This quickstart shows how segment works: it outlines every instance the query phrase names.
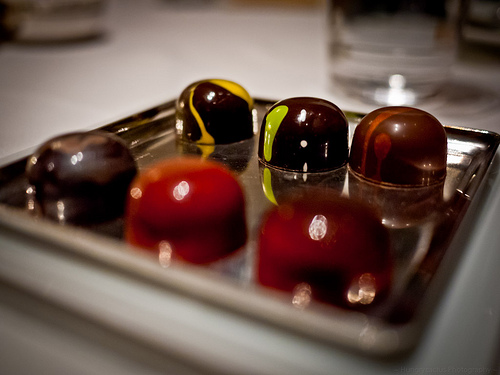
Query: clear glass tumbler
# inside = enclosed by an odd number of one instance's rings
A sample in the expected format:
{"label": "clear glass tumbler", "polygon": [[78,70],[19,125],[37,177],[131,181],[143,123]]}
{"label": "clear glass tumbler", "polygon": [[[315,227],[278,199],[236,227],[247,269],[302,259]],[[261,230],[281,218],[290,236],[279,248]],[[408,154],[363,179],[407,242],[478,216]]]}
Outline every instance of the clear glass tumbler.
{"label": "clear glass tumbler", "polygon": [[330,0],[328,24],[329,58],[329,73],[335,85],[351,96],[365,102],[387,105],[412,105],[438,94],[449,79],[451,68],[456,59],[460,34],[460,28],[467,6],[467,0]]}

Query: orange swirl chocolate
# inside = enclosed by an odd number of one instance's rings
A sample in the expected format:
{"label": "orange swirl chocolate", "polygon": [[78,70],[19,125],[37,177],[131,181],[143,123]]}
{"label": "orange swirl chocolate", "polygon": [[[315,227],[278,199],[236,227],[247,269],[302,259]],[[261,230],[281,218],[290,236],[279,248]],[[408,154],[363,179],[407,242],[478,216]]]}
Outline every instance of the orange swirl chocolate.
{"label": "orange swirl chocolate", "polygon": [[181,94],[176,103],[176,124],[177,134],[180,140],[194,142],[203,145],[226,144],[237,142],[250,138],[254,135],[253,106],[253,100],[245,89],[232,81],[217,79],[209,79],[196,82],[188,86]]}
{"label": "orange swirl chocolate", "polygon": [[352,142],[349,163],[351,170],[362,177],[374,182],[410,186],[427,186],[444,180],[446,175],[447,157],[447,139],[445,131],[442,125],[435,117],[424,111],[414,108],[402,107],[386,107],[375,110],[364,117],[356,128]]}
{"label": "orange swirl chocolate", "polygon": [[327,100],[310,97],[297,97],[282,100],[271,107],[264,117],[260,132],[258,156],[263,163],[281,169],[306,173],[333,170],[346,164],[348,156],[348,122],[343,112],[335,105]]}

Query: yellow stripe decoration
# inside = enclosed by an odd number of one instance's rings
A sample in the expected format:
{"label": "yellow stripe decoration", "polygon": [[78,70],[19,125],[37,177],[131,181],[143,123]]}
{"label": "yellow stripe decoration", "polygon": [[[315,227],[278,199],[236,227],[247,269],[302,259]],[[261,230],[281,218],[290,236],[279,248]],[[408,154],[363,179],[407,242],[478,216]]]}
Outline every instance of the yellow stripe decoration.
{"label": "yellow stripe decoration", "polygon": [[209,144],[199,144],[197,145],[198,149],[202,152],[202,158],[204,159],[208,159],[208,158],[215,150],[215,145],[213,144],[207,145]]}
{"label": "yellow stripe decoration", "polygon": [[235,95],[245,100],[248,104],[250,109],[254,108],[253,107],[253,100],[247,91],[241,86],[231,81],[219,79],[212,79],[208,81],[210,82],[217,85],[222,87],[230,92]]}
{"label": "yellow stripe decoration", "polygon": [[189,101],[189,105],[190,109],[198,124],[202,134],[200,139],[196,141],[197,143],[204,144],[213,144],[215,143],[214,139],[208,132],[205,127],[204,123],[199,114],[195,108],[193,104],[193,100],[194,92],[195,88],[192,88],[191,91]]}

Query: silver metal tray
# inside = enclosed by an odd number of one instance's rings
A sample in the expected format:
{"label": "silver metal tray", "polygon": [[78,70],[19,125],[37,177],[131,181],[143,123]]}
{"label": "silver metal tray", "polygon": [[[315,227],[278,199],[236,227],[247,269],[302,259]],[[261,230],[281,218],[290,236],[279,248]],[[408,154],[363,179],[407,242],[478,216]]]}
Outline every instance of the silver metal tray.
{"label": "silver metal tray", "polygon": [[[368,183],[351,174],[347,166],[332,172],[311,174],[271,171],[273,192],[276,197],[295,187],[325,186],[339,190],[341,194],[360,197],[380,211],[390,232],[396,264],[392,291],[388,299],[377,309],[365,314],[314,302],[304,309],[294,308],[289,295],[260,287],[254,280],[255,241],[262,214],[272,206],[262,187],[261,169],[256,154],[256,138],[238,144],[217,146],[209,157],[222,162],[235,172],[243,185],[247,201],[248,226],[250,238],[246,246],[235,255],[209,266],[194,266],[177,264],[165,265],[158,259],[126,245],[122,239],[122,219],[89,227],[62,225],[34,216],[27,208],[25,169],[26,158],[0,168],[0,225],[10,227],[40,239],[64,246],[67,252],[76,254],[159,286],[246,316],[316,340],[379,356],[388,356],[407,352],[415,346],[453,268],[445,267],[460,255],[460,250],[449,244],[462,231],[460,224],[489,169],[500,142],[500,136],[493,132],[447,126],[448,146],[448,160],[447,177],[443,184],[424,188],[395,189]],[[100,129],[117,134],[127,142],[141,170],[161,159],[183,154],[202,154],[196,145],[177,142],[175,134],[175,101],[171,101],[105,126]],[[258,124],[273,101],[257,99],[255,103]],[[345,112],[349,120],[351,136],[363,114]],[[150,266],[144,267],[144,256]]]}

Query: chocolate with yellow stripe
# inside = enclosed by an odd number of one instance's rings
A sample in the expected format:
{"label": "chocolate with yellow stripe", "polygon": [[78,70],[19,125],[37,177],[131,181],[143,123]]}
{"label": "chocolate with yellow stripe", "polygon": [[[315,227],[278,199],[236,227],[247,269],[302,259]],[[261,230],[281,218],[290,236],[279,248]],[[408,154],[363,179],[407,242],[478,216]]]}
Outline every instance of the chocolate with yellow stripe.
{"label": "chocolate with yellow stripe", "polygon": [[176,124],[177,134],[181,140],[192,142],[202,145],[228,144],[251,138],[254,134],[253,117],[252,113],[253,107],[253,100],[245,89],[238,84],[231,81],[218,79],[209,79],[193,83],[184,90],[178,99],[176,107]]}

